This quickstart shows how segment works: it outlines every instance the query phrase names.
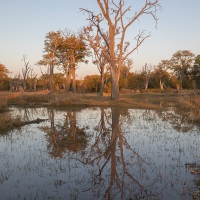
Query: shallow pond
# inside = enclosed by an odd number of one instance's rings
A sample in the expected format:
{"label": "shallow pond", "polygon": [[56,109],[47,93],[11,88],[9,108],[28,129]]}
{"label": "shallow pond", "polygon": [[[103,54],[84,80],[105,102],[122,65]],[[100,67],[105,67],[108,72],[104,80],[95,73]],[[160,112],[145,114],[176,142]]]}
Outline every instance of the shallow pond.
{"label": "shallow pond", "polygon": [[46,108],[12,108],[12,115],[18,115],[26,120],[32,120],[38,118],[47,120],[39,124],[30,124],[0,135],[0,199],[109,199],[191,199],[198,194],[199,189],[200,175],[192,172],[193,168],[199,166],[200,162],[200,133],[199,128],[191,123],[186,123],[183,118],[172,110],[164,111],[111,108],[89,108],[58,110]]}

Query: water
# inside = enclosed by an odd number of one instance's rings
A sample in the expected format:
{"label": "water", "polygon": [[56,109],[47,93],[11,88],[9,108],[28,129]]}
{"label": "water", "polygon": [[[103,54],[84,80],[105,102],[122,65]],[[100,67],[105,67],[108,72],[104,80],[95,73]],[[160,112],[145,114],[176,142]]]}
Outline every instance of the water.
{"label": "water", "polygon": [[33,120],[37,118],[49,119],[39,124],[31,124],[18,129],[0,135],[0,199],[96,199],[193,199],[193,195],[199,190],[199,174],[193,174],[188,166],[200,164],[200,132],[198,127],[193,124],[183,121],[183,117],[179,115],[172,110],[166,111],[159,111],[130,109],[108,108],[90,108],[58,110],[45,108],[12,108],[12,115],[19,115],[27,120]]}

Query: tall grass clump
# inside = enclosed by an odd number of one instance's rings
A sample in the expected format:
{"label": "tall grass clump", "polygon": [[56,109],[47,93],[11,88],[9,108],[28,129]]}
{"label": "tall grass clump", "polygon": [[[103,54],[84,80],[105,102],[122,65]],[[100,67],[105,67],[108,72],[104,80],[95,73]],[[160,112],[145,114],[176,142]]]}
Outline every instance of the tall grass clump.
{"label": "tall grass clump", "polygon": [[14,117],[10,116],[12,115],[8,112],[4,113],[1,113],[0,116],[0,131],[6,131],[11,129],[15,127],[16,124],[18,124],[22,123],[21,118],[18,116]]}
{"label": "tall grass clump", "polygon": [[8,110],[8,101],[6,96],[0,96],[0,112]]}
{"label": "tall grass clump", "polygon": [[193,121],[200,122],[200,95],[191,95],[193,96],[185,97],[180,97],[179,100],[179,104],[180,108],[189,112],[190,114],[190,116]]}

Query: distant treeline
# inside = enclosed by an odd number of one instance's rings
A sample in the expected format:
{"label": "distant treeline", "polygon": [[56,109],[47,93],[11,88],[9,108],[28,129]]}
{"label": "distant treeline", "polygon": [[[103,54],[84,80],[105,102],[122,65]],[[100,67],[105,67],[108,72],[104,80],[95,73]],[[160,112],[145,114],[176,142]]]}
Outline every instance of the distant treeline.
{"label": "distant treeline", "polygon": [[[190,51],[178,51],[172,56],[171,60],[163,60],[156,66],[152,66],[147,64],[139,71],[135,72],[131,72],[131,65],[123,66],[121,71],[119,81],[119,88],[122,89],[139,90],[144,89],[159,89],[163,90],[172,89],[176,89],[177,91],[180,89],[200,89],[200,55],[195,57]],[[27,73],[27,76],[19,75],[14,78],[9,77],[9,72],[7,68],[2,64],[0,64],[0,90],[21,91],[50,90],[50,73],[43,73],[39,77],[31,73]],[[101,84],[101,75],[88,75],[82,80],[76,80],[75,86],[76,88],[76,92],[84,93],[93,92],[99,92]],[[65,73],[53,73],[53,89],[56,91],[62,90],[65,91],[74,91],[73,80],[67,81]],[[111,92],[111,75],[109,66],[107,66],[104,75],[104,80],[103,82],[104,86],[104,92]],[[25,68],[21,71],[25,73]]]}

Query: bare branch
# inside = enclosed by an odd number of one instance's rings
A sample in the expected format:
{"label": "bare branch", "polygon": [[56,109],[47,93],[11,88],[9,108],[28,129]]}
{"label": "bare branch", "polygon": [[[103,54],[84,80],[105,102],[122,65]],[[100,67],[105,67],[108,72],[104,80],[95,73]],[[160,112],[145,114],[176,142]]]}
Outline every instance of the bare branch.
{"label": "bare branch", "polygon": [[[132,46],[130,42],[126,41],[126,35],[127,31],[141,16],[146,15],[151,16],[156,23],[156,26],[158,21],[157,14],[157,10],[160,5],[158,4],[159,0],[148,0],[144,1],[144,5],[132,17],[131,11],[132,11],[132,5],[126,5],[124,0],[120,0],[116,1],[112,0],[97,0],[97,3],[100,9],[100,13],[96,15],[92,12],[86,9],[81,8],[81,11],[88,13],[89,17],[89,24],[87,33],[91,34],[95,33],[94,32],[93,28],[95,28],[98,34],[97,35],[101,37],[104,41],[106,45],[104,51],[107,52],[107,58],[110,63],[111,74],[112,80],[112,98],[119,101],[119,83],[118,85],[120,73],[124,61],[143,43],[146,38],[150,37],[150,34],[146,35],[145,36],[144,31],[139,32],[137,36],[135,37],[136,41],[136,45],[130,49],[131,45]],[[108,22],[106,27],[104,22]],[[128,14],[131,15],[131,17],[128,17]],[[107,32],[102,30],[107,29]]]}

